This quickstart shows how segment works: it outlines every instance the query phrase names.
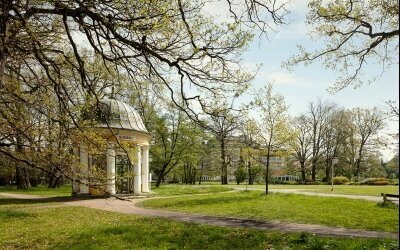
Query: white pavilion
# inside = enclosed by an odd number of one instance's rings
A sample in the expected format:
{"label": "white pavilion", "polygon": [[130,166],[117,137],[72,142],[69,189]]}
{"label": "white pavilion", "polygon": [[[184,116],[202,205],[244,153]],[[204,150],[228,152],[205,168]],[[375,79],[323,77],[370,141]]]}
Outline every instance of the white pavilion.
{"label": "white pavilion", "polygon": [[[138,195],[149,192],[149,144],[150,134],[146,129],[140,116],[131,106],[123,102],[113,99],[103,99],[99,101],[101,107],[103,120],[99,119],[99,123],[95,125],[96,132],[100,133],[106,142],[106,147],[103,152],[98,152],[94,153],[83,144],[85,143],[77,142],[75,153],[79,161],[79,168],[76,172],[76,177],[73,183],[73,195],[81,196],[90,195],[94,196],[103,195],[110,195],[129,194]],[[99,173],[103,173],[104,178],[98,178]]]}

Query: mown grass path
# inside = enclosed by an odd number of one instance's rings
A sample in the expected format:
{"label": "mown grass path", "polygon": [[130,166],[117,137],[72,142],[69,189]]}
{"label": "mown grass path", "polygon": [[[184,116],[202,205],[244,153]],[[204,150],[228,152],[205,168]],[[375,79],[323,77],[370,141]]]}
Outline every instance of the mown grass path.
{"label": "mown grass path", "polygon": [[[361,230],[310,224],[291,223],[285,222],[258,220],[244,219],[229,217],[221,217],[166,211],[138,207],[137,204],[144,199],[128,199],[124,200],[120,199],[110,198],[108,199],[72,199],[62,202],[65,206],[77,206],[90,208],[127,214],[133,214],[151,217],[165,218],[190,223],[203,224],[227,227],[240,228],[251,228],[259,230],[286,232],[305,232],[317,235],[331,236],[350,237],[383,238],[398,238],[396,233]],[[38,201],[41,199],[50,199],[37,196],[23,195],[8,193],[0,193],[0,196],[4,196],[9,198],[13,198]],[[158,198],[154,197],[148,199],[165,199],[169,197]],[[192,195],[194,196],[203,195],[203,194]]]}

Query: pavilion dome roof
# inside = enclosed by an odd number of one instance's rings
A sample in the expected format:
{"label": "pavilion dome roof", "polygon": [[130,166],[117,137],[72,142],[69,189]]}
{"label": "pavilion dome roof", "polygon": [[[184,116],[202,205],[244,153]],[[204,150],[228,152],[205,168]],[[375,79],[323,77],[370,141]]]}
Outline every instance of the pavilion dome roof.
{"label": "pavilion dome roof", "polygon": [[102,99],[98,102],[100,102],[100,107],[102,111],[102,118],[98,119],[99,123],[96,127],[106,127],[113,128],[124,129],[142,132],[149,133],[145,127],[142,119],[136,110],[131,106],[121,101],[113,99]]}

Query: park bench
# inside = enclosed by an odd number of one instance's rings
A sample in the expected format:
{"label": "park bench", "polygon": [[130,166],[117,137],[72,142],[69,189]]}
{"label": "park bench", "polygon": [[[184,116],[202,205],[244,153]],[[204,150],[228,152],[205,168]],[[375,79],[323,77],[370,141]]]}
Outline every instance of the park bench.
{"label": "park bench", "polygon": [[386,202],[388,197],[395,198],[399,198],[399,195],[397,194],[391,194],[381,193],[382,198],[383,196],[383,201]]}

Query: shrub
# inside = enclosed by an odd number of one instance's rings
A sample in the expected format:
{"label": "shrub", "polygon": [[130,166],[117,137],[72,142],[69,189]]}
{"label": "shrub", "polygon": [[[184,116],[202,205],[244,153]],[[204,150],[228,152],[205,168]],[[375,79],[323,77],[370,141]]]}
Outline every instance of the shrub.
{"label": "shrub", "polygon": [[378,185],[382,186],[390,184],[389,183],[389,181],[385,178],[366,178],[368,179],[364,179],[364,180],[358,183],[361,185]]}
{"label": "shrub", "polygon": [[247,176],[247,173],[245,168],[243,167],[239,167],[238,169],[234,171],[234,174],[236,181],[238,185],[242,182],[246,180]]}
{"label": "shrub", "polygon": [[385,202],[381,202],[377,204],[378,207],[392,209],[397,209],[398,207],[399,206],[394,203],[390,201],[383,201]]}
{"label": "shrub", "polygon": [[338,176],[333,178],[333,183],[336,185],[342,185],[350,182],[350,180],[346,177],[342,176]]}

